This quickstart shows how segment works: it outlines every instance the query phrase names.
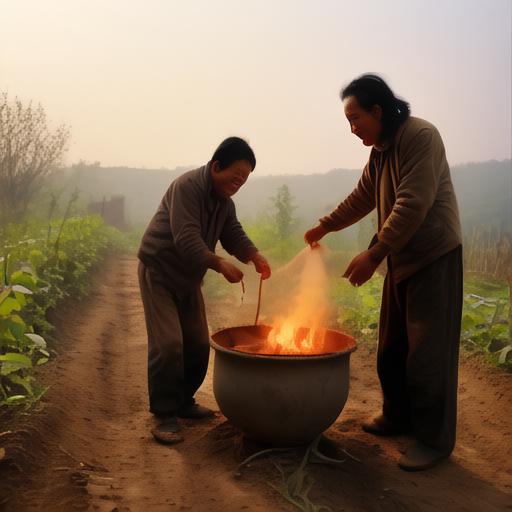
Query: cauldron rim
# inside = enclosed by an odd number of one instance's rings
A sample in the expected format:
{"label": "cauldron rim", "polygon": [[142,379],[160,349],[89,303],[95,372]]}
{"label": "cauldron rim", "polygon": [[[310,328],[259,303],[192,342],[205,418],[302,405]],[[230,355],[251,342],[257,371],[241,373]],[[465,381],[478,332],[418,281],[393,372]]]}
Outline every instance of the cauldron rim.
{"label": "cauldron rim", "polygon": [[302,355],[292,354],[265,354],[246,352],[222,346],[213,339],[221,333],[242,328],[265,328],[272,329],[272,326],[261,324],[256,325],[243,325],[220,329],[211,335],[210,340],[211,347],[220,352],[247,359],[266,360],[270,360],[286,362],[301,361],[315,361],[339,357],[348,355],[352,353],[357,349],[357,345],[355,339],[351,336],[345,333],[332,329],[326,329],[326,332],[341,336],[349,341],[350,345],[347,349],[333,352],[328,352],[321,354]]}

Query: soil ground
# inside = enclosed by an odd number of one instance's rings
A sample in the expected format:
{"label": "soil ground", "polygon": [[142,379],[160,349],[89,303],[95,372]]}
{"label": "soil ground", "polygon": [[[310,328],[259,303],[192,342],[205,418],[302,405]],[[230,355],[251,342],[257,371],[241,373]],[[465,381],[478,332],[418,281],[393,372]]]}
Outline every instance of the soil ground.
{"label": "soil ground", "polygon": [[[219,412],[214,419],[200,422],[184,421],[186,442],[171,447],[155,443],[149,431],[154,422],[148,411],[146,388],[146,334],[136,275],[137,259],[128,256],[108,263],[94,284],[92,294],[84,301],[64,307],[55,316],[58,356],[43,369],[41,377],[49,388],[36,413],[4,421],[0,428],[0,444],[7,452],[0,464],[0,510],[19,512],[37,510],[54,512],[80,510],[115,511],[263,511],[268,512],[297,510],[270,486],[279,484],[280,476],[272,462],[279,458],[262,458],[243,470],[241,478],[233,477],[237,464],[257,448],[244,440]],[[375,370],[375,350],[361,346],[351,357],[350,397],[341,415],[327,432],[324,447],[331,455],[342,456],[345,450],[360,461],[349,458],[338,468],[312,464],[307,470],[315,480],[310,496],[314,504],[328,506],[335,511],[512,511],[512,375],[486,366],[480,359],[461,357],[459,395],[458,442],[452,458],[428,472],[404,473],[395,464],[409,439],[405,437],[387,439],[372,436],[361,431],[359,424],[379,410],[381,397]],[[227,326],[253,322],[255,304],[246,298],[242,306],[227,299],[207,304],[211,331]],[[218,410],[212,391],[213,353],[207,377],[197,396],[199,402]]]}

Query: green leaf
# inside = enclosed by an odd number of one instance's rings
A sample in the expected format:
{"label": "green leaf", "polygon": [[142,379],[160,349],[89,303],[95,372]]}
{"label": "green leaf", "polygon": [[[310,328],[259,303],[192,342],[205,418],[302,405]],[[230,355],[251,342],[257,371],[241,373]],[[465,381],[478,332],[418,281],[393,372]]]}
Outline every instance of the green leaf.
{"label": "green leaf", "polygon": [[[498,360],[499,364],[505,364],[509,359],[512,360],[512,345],[508,345],[498,352],[499,356]],[[509,356],[510,353],[510,358]]]}
{"label": "green leaf", "polygon": [[33,391],[31,383],[34,380],[33,377],[27,376],[28,377],[23,377],[19,375],[10,375],[8,378],[11,382],[22,387],[26,390],[29,395],[33,395]]}
{"label": "green leaf", "polygon": [[23,310],[27,303],[27,301],[24,294],[16,292],[14,292],[15,298],[18,302]]}
{"label": "green leaf", "polygon": [[378,300],[373,295],[365,294],[362,298],[362,302],[364,307],[369,308],[373,308],[377,306],[378,304]]}
{"label": "green leaf", "polygon": [[25,271],[15,271],[10,277],[9,281],[11,285],[20,285],[25,287],[33,291],[37,288],[37,279],[31,274]]}
{"label": "green leaf", "polygon": [[17,339],[12,333],[6,326],[2,326],[0,329],[0,347],[7,347],[11,345],[11,344],[15,344]]}
{"label": "green leaf", "polygon": [[15,298],[11,297],[7,297],[0,305],[0,316],[5,316],[10,315],[12,311],[19,311],[21,310],[21,306],[20,304]]}
{"label": "green leaf", "polygon": [[12,404],[21,403],[26,400],[27,397],[24,395],[14,395],[9,397],[4,401],[8,404]]}
{"label": "green leaf", "polygon": [[7,363],[1,363],[0,361],[0,376],[7,376],[18,371],[22,369],[18,364]]}
{"label": "green leaf", "polygon": [[7,362],[13,364],[19,365],[19,367],[31,367],[32,363],[30,358],[23,354],[11,352],[1,355],[0,356],[0,362]]}
{"label": "green leaf", "polygon": [[508,337],[508,325],[504,324],[496,324],[491,326],[491,327],[488,331],[490,337],[494,337],[502,339],[507,339]]}
{"label": "green leaf", "polygon": [[11,292],[11,288],[12,287],[8,286],[0,292],[0,306],[10,294]]}
{"label": "green leaf", "polygon": [[34,292],[24,286],[17,284],[12,286],[12,290],[21,294],[30,295],[34,294],[32,293]]}
{"label": "green leaf", "polygon": [[19,315],[13,314],[6,318],[2,319],[0,317],[0,325],[2,326],[2,330],[4,329],[8,329],[16,339],[21,340],[27,328],[26,324],[23,320]]}
{"label": "green leaf", "polygon": [[463,315],[461,324],[463,331],[467,331],[474,328],[478,322],[477,318],[475,318],[475,314],[468,313]]}
{"label": "green leaf", "polygon": [[44,262],[46,258],[41,250],[31,250],[29,256],[29,260],[32,265],[37,268]]}
{"label": "green leaf", "polygon": [[31,340],[35,346],[39,348],[40,349],[45,349],[46,347],[46,342],[43,337],[37,334],[31,333],[26,333],[25,336]]}

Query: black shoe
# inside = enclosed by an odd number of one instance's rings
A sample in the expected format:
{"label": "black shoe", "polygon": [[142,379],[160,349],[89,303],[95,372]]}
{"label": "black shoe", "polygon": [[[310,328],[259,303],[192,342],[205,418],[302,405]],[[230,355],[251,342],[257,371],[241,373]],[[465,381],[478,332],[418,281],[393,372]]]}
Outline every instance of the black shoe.
{"label": "black shoe", "polygon": [[449,457],[450,455],[429,447],[418,441],[416,441],[408,446],[406,451],[401,457],[398,463],[400,468],[406,471],[420,471],[432,468],[438,464],[443,460]]}
{"label": "black shoe", "polygon": [[209,418],[214,416],[214,411],[206,407],[199,405],[195,402],[190,404],[185,405],[178,410],[177,415],[179,418],[190,419],[200,419]]}
{"label": "black shoe", "polygon": [[160,420],[159,424],[151,430],[151,432],[156,441],[165,444],[175,444],[184,441],[184,439],[180,432],[181,432],[181,427],[178,423],[176,416],[169,416]]}
{"label": "black shoe", "polygon": [[366,432],[374,435],[385,436],[396,436],[410,433],[411,429],[409,425],[401,424],[392,422],[386,418],[381,414],[370,421],[362,424],[362,429]]}

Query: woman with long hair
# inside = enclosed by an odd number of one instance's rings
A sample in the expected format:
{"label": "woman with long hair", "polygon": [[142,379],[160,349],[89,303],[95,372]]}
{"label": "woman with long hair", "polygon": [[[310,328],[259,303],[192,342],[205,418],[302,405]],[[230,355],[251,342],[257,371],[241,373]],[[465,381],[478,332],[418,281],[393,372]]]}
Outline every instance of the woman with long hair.
{"label": "woman with long hair", "polygon": [[430,468],[449,456],[455,445],[458,359],[462,300],[462,238],[457,204],[443,142],[437,128],[427,121],[411,116],[408,102],[397,97],[382,78],[373,74],[365,74],[351,82],[341,93],[345,114],[353,134],[371,149],[369,159],[354,191],[329,215],[321,219],[315,227],[305,233],[306,242],[313,245],[328,233],[346,228],[376,209],[378,214],[378,231],[368,249],[355,257],[344,274],[354,286],[361,286],[369,279],[383,260],[387,259],[387,274],[384,283],[380,318],[377,369],[383,394],[383,412],[362,426],[365,431],[375,435],[412,434],[415,439],[398,462],[402,469],[413,471]]}

